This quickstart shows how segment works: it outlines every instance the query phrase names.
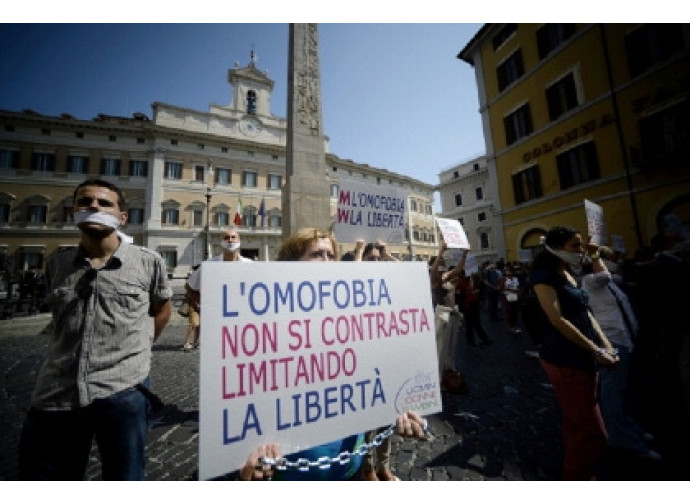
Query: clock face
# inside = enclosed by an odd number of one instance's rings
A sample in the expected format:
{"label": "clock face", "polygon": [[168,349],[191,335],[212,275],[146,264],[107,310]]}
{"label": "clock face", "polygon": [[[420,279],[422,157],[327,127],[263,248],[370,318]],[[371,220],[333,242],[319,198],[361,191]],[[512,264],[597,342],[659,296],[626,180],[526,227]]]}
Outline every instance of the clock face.
{"label": "clock face", "polygon": [[258,134],[261,130],[262,126],[260,122],[255,119],[250,118],[248,119],[243,119],[240,123],[240,129],[245,135],[250,136],[254,136]]}

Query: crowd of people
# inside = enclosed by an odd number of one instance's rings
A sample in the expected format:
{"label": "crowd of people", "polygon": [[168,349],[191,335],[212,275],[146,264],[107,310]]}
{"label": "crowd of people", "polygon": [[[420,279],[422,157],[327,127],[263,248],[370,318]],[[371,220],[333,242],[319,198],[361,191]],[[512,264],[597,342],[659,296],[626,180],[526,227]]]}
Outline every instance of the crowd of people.
{"label": "crowd of people", "polygon": [[[684,236],[661,236],[627,260],[612,249],[584,239],[579,230],[558,225],[545,234],[543,247],[531,264],[488,262],[473,272],[465,272],[470,249],[460,251],[453,267],[448,267],[448,247],[442,240],[437,255],[429,261],[429,287],[435,322],[439,375],[443,392],[466,393],[468,388],[457,364],[457,353],[463,332],[468,347],[485,347],[502,337],[518,337],[525,326],[538,347],[539,362],[549,380],[561,407],[564,456],[563,479],[588,480],[606,477],[604,466],[611,449],[655,463],[666,457],[681,459],[690,446],[690,331],[684,317],[688,305],[685,290],[690,282],[690,240]],[[127,220],[125,197],[118,187],[104,180],[88,179],[74,191],[75,220],[81,236],[79,247],[60,252],[46,264],[46,303],[52,313],[47,356],[39,372],[20,442],[19,479],[82,479],[94,439],[100,453],[104,480],[135,480],[144,478],[146,437],[151,413],[161,403],[150,385],[151,346],[170,319],[172,290],[160,255],[123,239],[116,229]],[[270,461],[282,457],[279,446],[269,443],[252,450],[237,477],[244,480],[268,479],[397,480],[389,466],[390,442],[377,428],[292,454],[314,460],[354,452],[364,444],[372,447],[365,456],[350,457],[347,463],[313,471],[276,472]],[[358,239],[355,249],[338,258],[338,241],[330,231],[306,228],[285,239],[277,255],[277,261],[396,261],[384,242],[368,243]],[[189,307],[189,325],[182,348],[188,350],[199,347],[202,265],[191,273],[185,285]],[[222,252],[210,261],[252,261],[242,256],[239,230],[232,228],[222,230]],[[425,437],[427,421],[412,411],[396,417],[393,430],[402,436]],[[633,408],[628,401],[633,388],[663,415],[648,415],[650,408]],[[505,335],[490,333],[483,324],[482,310],[493,321],[505,320]],[[522,324],[530,292],[537,308]],[[664,449],[652,449],[654,441]]]}

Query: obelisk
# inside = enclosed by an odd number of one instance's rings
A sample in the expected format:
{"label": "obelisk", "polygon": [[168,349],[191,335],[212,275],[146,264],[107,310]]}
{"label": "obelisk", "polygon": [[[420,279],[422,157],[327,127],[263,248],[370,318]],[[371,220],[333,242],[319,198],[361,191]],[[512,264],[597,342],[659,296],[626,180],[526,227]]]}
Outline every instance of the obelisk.
{"label": "obelisk", "polygon": [[327,230],[331,224],[330,195],[330,185],[326,177],[327,172],[323,133],[321,87],[317,24],[290,24],[289,33],[288,90],[288,108],[286,178],[282,193],[282,229],[284,238],[303,227],[315,227]]}

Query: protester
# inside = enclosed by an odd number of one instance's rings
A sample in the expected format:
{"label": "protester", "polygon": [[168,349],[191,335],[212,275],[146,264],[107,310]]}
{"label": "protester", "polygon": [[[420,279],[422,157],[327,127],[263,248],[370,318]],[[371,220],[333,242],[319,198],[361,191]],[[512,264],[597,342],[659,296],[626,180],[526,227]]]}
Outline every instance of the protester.
{"label": "protester", "polygon": [[464,322],[467,344],[471,347],[477,347],[477,343],[475,337],[475,333],[479,338],[482,346],[487,346],[493,343],[489,337],[481,321],[481,293],[484,280],[479,272],[475,272],[468,277],[460,278],[457,288],[462,292]]}
{"label": "protester", "polygon": [[[193,296],[190,292],[189,284],[185,282],[186,300],[188,307],[188,326],[182,348],[185,352],[199,347],[200,325],[200,309],[198,296]],[[193,272],[199,269],[200,265],[197,265],[192,268],[192,272]]]}
{"label": "protester", "polygon": [[517,321],[519,312],[518,297],[520,283],[511,266],[507,266],[504,271],[504,275],[500,278],[498,286],[503,295],[503,303],[505,308],[508,330],[516,335],[521,332],[517,325]]}
{"label": "protester", "polygon": [[[545,325],[544,338],[539,350],[541,364],[553,387],[562,410],[562,422],[564,457],[563,480],[586,480],[595,479],[606,454],[607,441],[606,434],[596,398],[597,366],[614,366],[618,360],[612,345],[590,312],[587,293],[578,286],[571,273],[570,267],[579,267],[584,253],[582,239],[579,232],[570,227],[558,226],[548,231],[545,240],[545,249],[535,258],[531,280],[540,306],[550,323]],[[587,249],[590,254],[596,254],[596,245],[588,244]]]}
{"label": "protester", "polygon": [[165,264],[158,254],[145,248],[128,243],[119,237],[116,229],[127,222],[126,202],[122,191],[110,182],[89,178],[74,190],[74,220],[80,232],[79,246],[60,251],[49,259],[46,267],[47,303],[52,313],[52,321],[47,330],[49,338],[46,358],[40,369],[20,442],[18,479],[41,480],[83,480],[94,438],[100,454],[103,480],[143,480],[145,473],[147,431],[151,409],[160,405],[160,401],[149,388],[152,345],[170,319],[172,290],[168,282]]}
{"label": "protester", "polygon": [[443,256],[448,248],[446,243],[442,239],[437,256],[432,261],[430,272],[430,283],[435,314],[436,341],[442,390],[455,393],[461,393],[467,391],[467,386],[462,375],[456,368],[457,337],[461,326],[463,316],[455,305],[455,286],[456,278],[464,268],[469,250],[463,250],[462,255],[454,268],[448,272]]}
{"label": "protester", "polygon": [[499,283],[502,277],[501,269],[494,263],[489,263],[482,273],[484,280],[484,284],[486,288],[487,306],[489,314],[492,320],[498,321],[502,319],[499,314],[501,293]]}
{"label": "protester", "polygon": [[607,247],[601,246],[598,253],[590,256],[592,261],[583,268],[582,288],[588,293],[593,314],[612,345],[616,349],[619,361],[615,368],[602,367],[600,371],[600,387],[599,402],[607,433],[609,446],[649,460],[661,460],[661,455],[647,446],[645,442],[651,439],[651,435],[645,432],[633,417],[627,414],[625,407],[630,357],[634,348],[633,338],[638,332],[638,323],[627,296],[618,286],[606,266],[606,262],[613,259],[614,252]]}
{"label": "protester", "polygon": [[[242,256],[240,252],[241,248],[240,234],[234,226],[221,230],[221,246],[223,249],[222,253],[208,260],[211,261],[232,261],[248,263],[254,262],[250,259]],[[185,285],[186,294],[190,307],[190,324],[191,322],[191,310],[194,306],[200,316],[201,271],[203,267],[203,262],[201,267],[193,270],[188,279]],[[197,327],[195,340],[192,344],[192,348],[199,348],[199,335],[200,331]],[[191,350],[188,347],[183,345],[183,350]],[[184,344],[187,345],[186,339]]]}
{"label": "protester", "polygon": [[[306,459],[312,461],[326,458],[332,460],[345,452],[350,455],[344,463],[334,463],[322,468],[313,468],[307,471],[289,470],[275,470],[275,465],[266,463],[268,459],[276,460],[282,457],[280,449],[276,444],[268,444],[260,446],[249,455],[245,464],[239,472],[239,479],[246,480],[278,479],[291,480],[362,480],[362,457],[355,454],[365,441],[365,434],[361,433],[295,453],[290,457],[296,459]],[[278,252],[277,261],[337,261],[338,242],[330,232],[312,228],[303,228],[284,240]],[[415,412],[410,411],[397,417],[395,423],[395,431],[398,435],[414,437],[422,439],[425,435],[426,421]]]}

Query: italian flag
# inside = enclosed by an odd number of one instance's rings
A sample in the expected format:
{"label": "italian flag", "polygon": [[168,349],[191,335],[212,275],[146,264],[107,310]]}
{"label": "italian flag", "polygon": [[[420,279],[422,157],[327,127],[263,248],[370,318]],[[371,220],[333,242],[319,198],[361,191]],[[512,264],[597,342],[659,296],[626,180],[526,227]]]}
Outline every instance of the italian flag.
{"label": "italian flag", "polygon": [[243,207],[242,203],[241,198],[238,198],[238,204],[236,213],[234,219],[234,224],[240,226],[238,225],[242,225],[243,215]]}

